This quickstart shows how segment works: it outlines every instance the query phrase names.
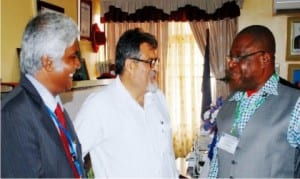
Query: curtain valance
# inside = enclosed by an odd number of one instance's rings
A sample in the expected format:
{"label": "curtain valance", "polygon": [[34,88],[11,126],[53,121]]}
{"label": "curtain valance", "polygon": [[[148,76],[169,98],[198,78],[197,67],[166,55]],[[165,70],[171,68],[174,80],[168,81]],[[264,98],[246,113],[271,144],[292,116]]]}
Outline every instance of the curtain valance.
{"label": "curtain valance", "polygon": [[236,17],[240,15],[240,9],[244,0],[126,0],[101,0],[101,22],[120,22],[129,21],[133,22],[156,21],[160,20],[165,21],[177,21],[210,20],[223,19],[227,17],[231,18]]}

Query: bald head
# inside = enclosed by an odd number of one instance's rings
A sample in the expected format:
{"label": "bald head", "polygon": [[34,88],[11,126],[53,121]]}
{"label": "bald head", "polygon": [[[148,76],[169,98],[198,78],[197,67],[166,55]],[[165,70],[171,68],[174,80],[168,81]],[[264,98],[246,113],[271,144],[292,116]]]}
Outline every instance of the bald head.
{"label": "bald head", "polygon": [[241,36],[246,34],[251,35],[254,42],[255,43],[261,46],[261,48],[274,55],[276,50],[275,39],[273,34],[267,27],[259,25],[253,25],[245,28],[243,30],[238,33],[237,37]]}

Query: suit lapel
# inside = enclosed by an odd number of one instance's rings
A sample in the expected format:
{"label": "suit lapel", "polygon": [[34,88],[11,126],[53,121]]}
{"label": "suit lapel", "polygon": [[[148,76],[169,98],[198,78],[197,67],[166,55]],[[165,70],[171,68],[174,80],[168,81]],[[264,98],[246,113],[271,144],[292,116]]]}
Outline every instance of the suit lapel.
{"label": "suit lapel", "polygon": [[50,115],[41,97],[35,88],[29,80],[23,75],[21,79],[20,84],[25,90],[26,92],[30,94],[28,96],[33,99],[32,100],[36,106],[37,109],[39,109],[40,115],[41,123],[46,130],[49,135],[57,145],[58,147],[59,145],[61,149],[64,153],[64,150],[63,145],[61,141],[60,136],[56,127],[52,120]]}

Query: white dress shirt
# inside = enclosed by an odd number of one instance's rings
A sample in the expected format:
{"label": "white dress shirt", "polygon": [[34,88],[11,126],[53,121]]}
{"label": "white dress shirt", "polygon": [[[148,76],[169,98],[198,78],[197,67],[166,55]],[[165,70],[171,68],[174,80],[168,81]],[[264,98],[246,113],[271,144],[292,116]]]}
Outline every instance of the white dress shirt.
{"label": "white dress shirt", "polygon": [[173,150],[170,120],[165,100],[163,95],[159,90],[155,93],[148,92],[145,96],[144,109],[134,100],[125,88],[118,77],[115,81],[100,91],[90,95],[83,104],[74,122],[75,128],[82,146],[83,157],[89,152],[95,177],[137,177],[168,178],[178,178],[178,172],[176,168],[175,158]]}

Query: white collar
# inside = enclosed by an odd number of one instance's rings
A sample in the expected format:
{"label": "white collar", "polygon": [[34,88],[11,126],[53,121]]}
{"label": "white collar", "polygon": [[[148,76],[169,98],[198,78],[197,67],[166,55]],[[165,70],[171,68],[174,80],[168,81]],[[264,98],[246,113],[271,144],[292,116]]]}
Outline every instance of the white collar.
{"label": "white collar", "polygon": [[52,111],[54,111],[57,105],[58,102],[63,110],[63,106],[59,95],[56,95],[54,98],[53,96],[49,91],[48,89],[32,76],[28,74],[25,75],[35,88],[38,92],[46,106]]}

